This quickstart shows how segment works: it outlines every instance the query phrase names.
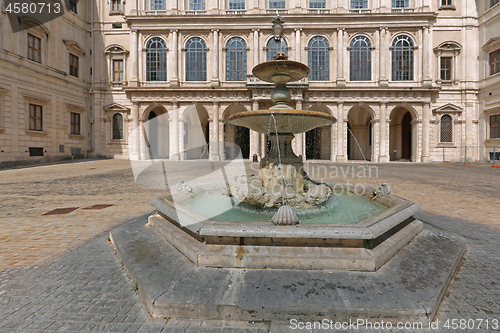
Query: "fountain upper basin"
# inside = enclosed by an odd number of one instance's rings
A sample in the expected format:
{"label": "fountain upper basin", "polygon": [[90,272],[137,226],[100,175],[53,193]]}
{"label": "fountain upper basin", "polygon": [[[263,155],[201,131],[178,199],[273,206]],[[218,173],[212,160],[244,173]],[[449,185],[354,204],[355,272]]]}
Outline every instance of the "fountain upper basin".
{"label": "fountain upper basin", "polygon": [[309,69],[306,65],[299,62],[292,61],[288,60],[274,60],[259,64],[253,68],[252,73],[258,78],[263,81],[273,83],[284,83],[297,81],[303,78],[308,75]]}
{"label": "fountain upper basin", "polygon": [[335,117],[325,113],[314,111],[295,110],[290,108],[281,110],[276,109],[241,112],[233,115],[228,118],[228,122],[232,125],[243,126],[260,133],[268,134],[269,133],[281,133],[294,134],[303,133],[318,127],[323,126],[330,125],[336,122]]}

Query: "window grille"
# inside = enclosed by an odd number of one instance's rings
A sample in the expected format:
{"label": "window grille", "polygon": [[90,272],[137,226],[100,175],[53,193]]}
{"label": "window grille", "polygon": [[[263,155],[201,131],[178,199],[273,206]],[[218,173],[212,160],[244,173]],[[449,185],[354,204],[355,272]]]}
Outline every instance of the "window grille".
{"label": "window grille", "polygon": [[365,36],[359,36],[354,38],[351,42],[350,49],[350,81],[371,81],[371,43],[369,39]]}
{"label": "window grille", "polygon": [[269,9],[285,9],[286,7],[286,0],[269,0]]}
{"label": "window grille", "polygon": [[313,81],[329,81],[329,44],[326,38],[319,36],[315,36],[309,41],[308,48],[308,63],[310,70],[309,79]]}
{"label": "window grille", "polygon": [[309,8],[312,9],[322,9],[326,8],[326,0],[309,0]]}
{"label": "window grille", "polygon": [[441,142],[452,142],[452,119],[450,115],[442,115],[441,120],[440,141]]}
{"label": "window grille", "polygon": [[193,37],[187,41],[186,46],[186,81],[207,81],[207,74],[206,69],[207,65],[206,52],[206,45],[204,40],[198,37]]}
{"label": "window grille", "polygon": [[226,45],[226,81],[245,81],[247,73],[247,58],[246,43],[242,38],[238,37],[234,37],[229,40]]}
{"label": "window grille", "polygon": [[123,117],[121,114],[117,113],[113,115],[113,139],[123,139]]}
{"label": "window grille", "polygon": [[229,10],[244,10],[245,8],[245,0],[229,0]]}
{"label": "window grille", "polygon": [[395,8],[408,8],[409,6],[409,0],[392,0],[392,7]]}
{"label": "window grille", "polygon": [[413,80],[414,54],[413,46],[413,42],[411,38],[407,36],[403,35],[398,37],[393,41],[392,60],[392,77],[393,81],[402,81]]}
{"label": "window grille", "polygon": [[195,11],[199,10],[200,11],[204,11],[205,9],[205,0],[189,0],[189,10],[193,10]]}
{"label": "window grille", "polygon": [[166,1],[164,0],[150,0],[150,10],[166,10]]}
{"label": "window grille", "polygon": [[153,37],[147,42],[146,49],[146,81],[167,81],[166,46],[165,41],[159,37]]}
{"label": "window grille", "polygon": [[[490,137],[491,139],[500,138],[500,114],[498,115],[494,115],[490,116]],[[499,154],[500,156],[500,151]]]}

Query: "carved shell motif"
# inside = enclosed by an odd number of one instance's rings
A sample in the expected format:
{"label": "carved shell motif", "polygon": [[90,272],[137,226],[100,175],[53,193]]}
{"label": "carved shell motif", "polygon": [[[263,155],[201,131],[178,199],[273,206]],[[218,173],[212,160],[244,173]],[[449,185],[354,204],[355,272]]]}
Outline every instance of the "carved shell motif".
{"label": "carved shell motif", "polygon": [[271,222],[276,225],[295,225],[299,223],[299,219],[293,211],[291,207],[287,205],[282,205],[278,210],[276,214],[272,217]]}

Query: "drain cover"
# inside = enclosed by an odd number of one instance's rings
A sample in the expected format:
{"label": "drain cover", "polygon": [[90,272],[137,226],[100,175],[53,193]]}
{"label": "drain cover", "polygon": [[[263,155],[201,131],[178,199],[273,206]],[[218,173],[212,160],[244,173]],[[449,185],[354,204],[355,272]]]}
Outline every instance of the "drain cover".
{"label": "drain cover", "polygon": [[85,209],[89,209],[98,210],[107,208],[113,206],[113,204],[98,204],[88,207],[82,208]]}
{"label": "drain cover", "polygon": [[42,215],[59,215],[68,214],[79,208],[80,207],[69,207],[67,208],[58,208],[48,212]]}

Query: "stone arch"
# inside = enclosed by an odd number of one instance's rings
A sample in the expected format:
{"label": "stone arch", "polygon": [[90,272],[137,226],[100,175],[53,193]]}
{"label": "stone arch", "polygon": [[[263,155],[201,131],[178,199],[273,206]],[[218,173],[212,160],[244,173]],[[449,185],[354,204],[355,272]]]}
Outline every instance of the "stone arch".
{"label": "stone arch", "polygon": [[347,120],[348,118],[347,145],[347,154],[349,160],[373,160],[374,158],[373,122],[374,116],[374,111],[369,107],[365,105],[355,105],[349,110]]}
{"label": "stone arch", "polygon": [[[305,133],[305,145],[306,159],[311,159],[330,160],[332,152],[332,130],[331,125],[327,125],[313,129]],[[309,108],[309,110],[314,111],[326,113],[332,115],[331,110],[326,106],[320,103],[316,103]]]}
{"label": "stone arch", "polygon": [[208,144],[210,136],[209,129],[209,116],[207,110],[200,104],[196,103],[187,107],[184,111],[182,117],[183,122],[182,139],[184,155],[183,153],[183,159],[193,159],[208,158],[209,154],[209,149]]}
{"label": "stone arch", "polygon": [[225,159],[234,159],[238,154],[240,150],[243,158],[248,159],[250,156],[250,131],[247,127],[235,126],[225,123],[229,116],[237,113],[244,112],[248,111],[244,106],[238,103],[234,103],[227,107],[223,113],[224,129],[224,143]]}
{"label": "stone arch", "polygon": [[396,106],[391,112],[390,116],[389,139],[389,144],[390,160],[401,160],[416,161],[418,143],[417,145],[417,126],[415,120],[417,120],[417,114],[414,109],[408,106]]}
{"label": "stone arch", "polygon": [[170,147],[170,139],[169,116],[167,111],[164,106],[158,104],[154,104],[147,107],[143,113],[142,117],[143,121],[144,140],[146,155],[149,159],[167,158],[169,157]]}

